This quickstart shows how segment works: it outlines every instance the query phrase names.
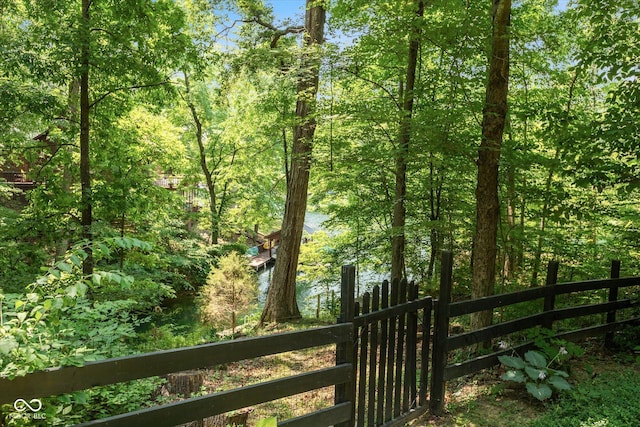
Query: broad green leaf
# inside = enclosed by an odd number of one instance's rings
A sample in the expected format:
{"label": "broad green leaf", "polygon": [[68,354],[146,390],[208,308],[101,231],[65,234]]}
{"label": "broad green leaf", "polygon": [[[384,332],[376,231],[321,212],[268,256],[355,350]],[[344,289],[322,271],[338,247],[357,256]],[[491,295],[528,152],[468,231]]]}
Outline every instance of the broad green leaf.
{"label": "broad green leaf", "polygon": [[21,323],[25,321],[27,316],[27,313],[25,312],[21,312],[16,314],[18,319]]}
{"label": "broad green leaf", "polygon": [[21,300],[16,300],[15,303],[15,309],[19,309],[21,307],[25,305],[25,302]]}
{"label": "broad green leaf", "polygon": [[564,378],[560,376],[555,375],[550,378],[548,382],[554,387],[559,390],[568,390],[572,388],[572,387]]}
{"label": "broad green leaf", "polygon": [[547,375],[545,371],[531,366],[525,366],[525,371],[530,378],[535,381],[544,379]]}
{"label": "broad green leaf", "polygon": [[568,376],[570,375],[566,372],[561,370],[548,369],[551,374],[566,378],[570,377]]}
{"label": "broad green leaf", "polygon": [[541,401],[548,399],[552,396],[552,389],[548,385],[544,384],[527,383],[526,388],[529,393],[537,399]]}
{"label": "broad green leaf", "polygon": [[71,273],[73,268],[73,266],[72,265],[65,262],[60,262],[56,265],[59,270],[60,270],[67,273]]}
{"label": "broad green leaf", "polygon": [[97,246],[100,250],[102,255],[105,256],[105,257],[110,255],[110,251],[108,247],[104,244],[102,243],[98,243]]}
{"label": "broad green leaf", "polygon": [[517,369],[522,369],[526,366],[524,362],[521,358],[513,356],[498,356],[499,361],[505,366]]}
{"label": "broad green leaf", "polygon": [[81,267],[82,265],[82,261],[77,255],[73,254],[72,254],[69,259],[71,263],[77,267]]}
{"label": "broad green leaf", "polygon": [[532,350],[525,353],[524,357],[526,361],[530,363],[532,365],[538,368],[545,368],[547,364],[547,363],[546,359],[542,353],[535,351]]}
{"label": "broad green leaf", "polygon": [[510,370],[501,376],[501,379],[508,381],[513,381],[518,383],[522,383],[525,382],[526,378],[522,371],[516,370]]}

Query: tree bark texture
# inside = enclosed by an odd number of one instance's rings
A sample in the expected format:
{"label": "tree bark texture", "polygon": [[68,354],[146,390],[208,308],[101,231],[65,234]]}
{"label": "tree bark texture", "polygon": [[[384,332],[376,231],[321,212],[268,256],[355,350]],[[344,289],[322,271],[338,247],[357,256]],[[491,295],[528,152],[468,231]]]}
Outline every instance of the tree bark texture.
{"label": "tree bark texture", "polygon": [[90,168],[90,147],[89,143],[90,131],[89,112],[90,108],[89,95],[89,74],[90,52],[90,14],[89,12],[91,0],[82,0],[82,21],[80,62],[81,66],[80,87],[80,169],[81,191],[81,217],[82,237],[86,242],[87,245],[85,249],[87,256],[83,262],[83,274],[86,276],[93,274],[93,267],[92,242],[93,238],[92,227],[92,194]]}
{"label": "tree bark texture", "polygon": [[[497,230],[499,218],[498,181],[498,172],[500,155],[507,110],[507,101],[509,74],[509,36],[511,5],[511,0],[493,0],[492,42],[482,126],[482,138],[478,153],[478,169],[476,195],[476,228],[473,245],[472,264],[472,299],[494,294],[497,248]],[[492,321],[492,311],[489,310],[471,315],[471,328],[478,328],[490,325]]]}
{"label": "tree bark texture", "polygon": [[[401,118],[398,142],[395,159],[395,183],[391,246],[392,250],[391,263],[391,277],[400,279],[406,276],[405,267],[405,238],[406,208],[407,162],[410,154],[411,122],[413,113],[415,81],[420,42],[419,21],[410,37],[404,88],[403,93]],[[424,4],[423,0],[416,0],[416,12],[417,20],[422,19],[424,12]]]}
{"label": "tree bark texture", "polygon": [[301,317],[296,298],[296,279],[299,253],[307,204],[307,193],[311,163],[312,145],[316,124],[314,116],[316,97],[318,91],[320,56],[319,48],[323,42],[326,13],[323,5],[318,2],[307,0],[307,8],[305,20],[304,51],[302,55],[300,74],[298,80],[296,110],[296,123],[292,142],[291,163],[287,185],[287,192],[284,217],[281,232],[281,239],[271,283],[261,318],[261,323],[284,321]]}

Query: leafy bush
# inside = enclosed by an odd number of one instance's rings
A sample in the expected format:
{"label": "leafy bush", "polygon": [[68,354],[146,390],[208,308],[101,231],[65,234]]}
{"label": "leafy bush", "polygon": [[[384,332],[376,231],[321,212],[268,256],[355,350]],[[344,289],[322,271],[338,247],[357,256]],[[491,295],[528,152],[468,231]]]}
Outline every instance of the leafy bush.
{"label": "leafy bush", "polygon": [[[156,302],[152,297],[147,301],[128,298],[108,300],[109,293],[119,290],[135,289],[134,278],[119,271],[96,271],[91,277],[84,277],[81,270],[83,258],[87,255],[79,245],[68,253],[65,258],[46,270],[45,274],[29,286],[27,293],[5,293],[0,289],[0,376],[11,378],[52,367],[73,365],[80,366],[87,362],[134,353],[134,345],[137,340],[136,328],[147,320],[136,315],[141,307]],[[46,420],[47,425],[62,423],[61,419],[88,419],[101,408],[105,408],[104,413],[124,406],[117,403],[119,396],[127,396],[127,403],[139,409],[140,403],[150,399],[149,387],[133,382],[132,385],[117,385],[99,392],[91,391],[47,399]],[[114,247],[148,249],[148,245],[134,239],[114,239],[98,243],[94,247],[94,255],[98,260],[109,255]],[[9,405],[5,405],[0,412],[0,424],[11,425],[24,425],[26,421]],[[82,405],[91,399],[91,405]],[[124,296],[121,292],[116,298]]]}
{"label": "leafy bush", "polygon": [[205,320],[219,324],[230,324],[235,334],[236,314],[240,312],[247,312],[257,299],[258,287],[257,278],[255,274],[250,268],[245,257],[236,252],[232,252],[219,259],[218,266],[211,271],[206,284],[200,291],[199,298],[202,316]]}

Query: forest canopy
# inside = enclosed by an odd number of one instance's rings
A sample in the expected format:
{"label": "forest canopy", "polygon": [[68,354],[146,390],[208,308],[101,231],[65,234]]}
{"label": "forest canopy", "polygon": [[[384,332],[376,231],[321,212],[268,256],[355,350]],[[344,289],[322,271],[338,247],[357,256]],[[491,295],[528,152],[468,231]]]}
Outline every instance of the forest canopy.
{"label": "forest canopy", "polygon": [[[341,264],[352,263],[361,271],[412,277],[426,289],[434,288],[439,251],[452,249],[459,259],[459,294],[473,294],[472,255],[478,241],[479,208],[488,205],[478,185],[487,176],[481,167],[489,100],[490,68],[497,41],[508,40],[508,78],[500,145],[493,148],[496,192],[494,259],[489,292],[540,284],[546,262],[553,258],[570,267],[569,279],[602,276],[609,259],[620,258],[631,270],[638,265],[638,201],[640,6],[634,0],[509,1],[504,34],[496,33],[497,13],[506,2],[436,1],[403,0],[374,2],[355,0],[292,2],[174,0],[114,1],[4,1],[0,7],[0,202],[0,285],[6,293],[25,293],[45,270],[78,255],[90,297],[109,294],[90,277],[108,272],[132,278],[156,304],[168,293],[202,286],[224,245],[246,245],[248,236],[283,229],[308,210],[326,214],[324,243],[303,250],[301,271],[315,283],[337,282]],[[292,203],[299,170],[309,174],[304,203]],[[296,281],[299,247],[281,258],[295,257],[287,281]],[[115,238],[119,243],[107,250],[98,246]],[[149,243],[149,251],[125,239]],[[284,17],[283,3],[297,12]]]}

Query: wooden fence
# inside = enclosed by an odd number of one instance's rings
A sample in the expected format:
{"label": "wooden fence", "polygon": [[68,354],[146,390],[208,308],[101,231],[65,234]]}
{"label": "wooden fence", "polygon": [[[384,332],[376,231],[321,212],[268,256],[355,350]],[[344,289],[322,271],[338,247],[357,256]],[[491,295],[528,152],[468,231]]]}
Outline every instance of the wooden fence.
{"label": "wooden fence", "polygon": [[[352,401],[352,418],[344,426],[384,426],[401,425],[427,411],[427,382],[432,301],[431,297],[418,299],[418,286],[405,280],[394,280],[390,287],[388,281],[384,281],[381,286],[375,286],[371,292],[363,294],[361,302],[355,302],[355,268],[347,265],[342,272],[341,318],[337,321],[353,323],[355,330],[354,339],[350,349],[343,347],[342,353],[349,356],[343,359],[352,363],[355,381],[349,384],[350,390],[345,390],[346,396],[341,395],[339,401]],[[426,331],[422,340],[422,331]]]}
{"label": "wooden fence", "polygon": [[[384,283],[355,301],[355,268],[346,265],[342,271],[341,314],[336,325],[306,330],[156,352],[89,363],[81,367],[56,368],[13,379],[0,379],[0,405],[83,390],[94,387],[219,365],[269,355],[336,344],[336,362],[335,366],[247,386],[88,422],[82,426],[173,426],[325,387],[335,387],[335,405],[293,419],[280,421],[279,426],[316,427],[334,425],[342,427],[361,426],[399,426],[427,411],[438,415],[443,408],[446,381],[499,364],[498,356],[515,350],[520,352],[532,347],[534,343],[526,342],[511,349],[471,358],[458,363],[449,363],[449,354],[458,349],[493,340],[534,327],[554,328],[558,321],[600,314],[601,323],[575,330],[557,331],[556,337],[569,340],[601,334],[610,334],[624,324],[640,321],[640,316],[617,320],[617,312],[638,306],[637,301],[618,297],[620,288],[640,285],[640,277],[619,278],[620,262],[613,262],[610,279],[557,284],[558,263],[550,263],[546,286],[468,301],[451,302],[453,255],[449,252],[443,252],[439,299],[418,298],[418,286],[405,280]],[[512,306],[519,303],[528,303],[528,309],[538,304],[539,310],[533,314],[505,321],[477,330],[449,336],[450,319],[478,312]],[[606,293],[606,302],[556,308],[559,295],[600,290]]]}
{"label": "wooden fence", "polygon": [[[353,324],[348,323],[331,326],[254,338],[237,340],[125,357],[90,363],[80,367],[67,367],[38,372],[13,379],[0,379],[0,404],[13,403],[18,399],[26,400],[61,394],[100,386],[194,369],[198,369],[248,359],[302,349],[353,342]],[[349,363],[340,363],[335,366],[222,392],[215,393],[85,423],[81,426],[173,426],[320,388],[331,386],[339,386],[353,382],[353,366]],[[343,402],[331,407],[279,423],[279,425],[293,427],[325,426],[349,420],[352,416],[350,402]]]}
{"label": "wooden fence", "polygon": [[[550,262],[547,273],[546,286],[472,300],[451,303],[453,254],[444,251],[442,258],[442,268],[439,298],[435,306],[435,316],[433,338],[434,344],[430,408],[433,413],[438,414],[443,410],[445,383],[449,380],[485,369],[499,364],[498,356],[515,351],[521,353],[533,347],[533,342],[526,342],[510,349],[471,358],[463,362],[448,364],[448,355],[455,350],[491,341],[518,332],[537,327],[554,329],[554,322],[597,314],[601,314],[601,321],[590,326],[572,330],[558,330],[555,337],[568,340],[576,340],[592,336],[605,335],[610,342],[612,332],[624,325],[640,322],[640,317],[633,313],[625,320],[616,321],[616,313],[621,310],[638,307],[639,303],[630,299],[619,299],[618,289],[627,287],[640,285],[640,277],[619,278],[620,261],[612,262],[611,277],[607,279],[557,284],[558,262]],[[498,323],[477,330],[449,336],[449,325],[452,318],[526,302],[530,303],[529,308],[535,304],[536,300],[539,309],[537,313]],[[582,293],[604,289],[607,301],[577,306],[556,307],[556,296],[573,293]]]}

